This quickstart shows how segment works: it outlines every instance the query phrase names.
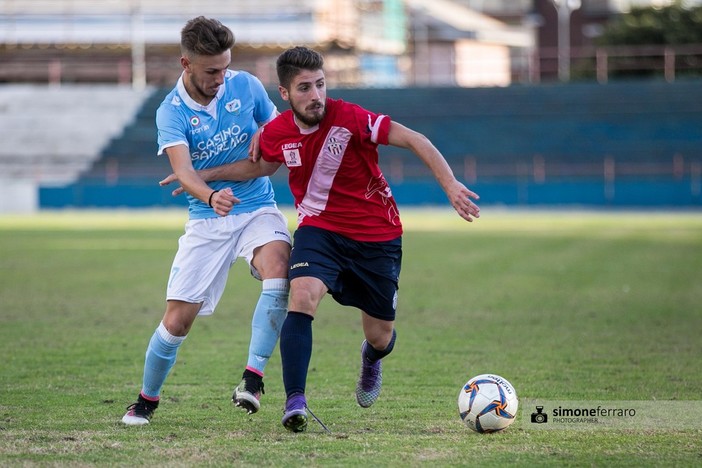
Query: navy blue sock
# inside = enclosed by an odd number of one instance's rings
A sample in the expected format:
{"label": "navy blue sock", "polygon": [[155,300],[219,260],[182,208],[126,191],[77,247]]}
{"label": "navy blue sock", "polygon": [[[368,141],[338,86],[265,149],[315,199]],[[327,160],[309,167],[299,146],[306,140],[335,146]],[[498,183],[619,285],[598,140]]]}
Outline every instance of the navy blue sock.
{"label": "navy blue sock", "polygon": [[393,350],[396,338],[396,332],[394,328],[392,337],[387,347],[383,350],[377,350],[368,343],[365,349],[365,355],[366,359],[370,362],[374,362],[381,359],[391,353],[392,349]]}
{"label": "navy blue sock", "polygon": [[288,397],[295,393],[305,393],[307,374],[312,352],[312,323],[313,317],[307,314],[293,311],[289,311],[282,328],[280,338],[280,348],[284,387]]}

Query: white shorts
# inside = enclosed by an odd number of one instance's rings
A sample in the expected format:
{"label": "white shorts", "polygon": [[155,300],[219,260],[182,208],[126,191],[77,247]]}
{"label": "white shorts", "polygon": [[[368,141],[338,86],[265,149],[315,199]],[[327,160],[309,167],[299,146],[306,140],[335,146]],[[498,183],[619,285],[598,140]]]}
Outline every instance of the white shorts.
{"label": "white shorts", "polygon": [[167,300],[176,300],[192,303],[203,303],[198,315],[211,315],[223,294],[231,267],[239,257],[244,258],[249,265],[253,276],[261,279],[251,262],[255,248],[279,239],[290,244],[291,240],[286,218],[276,207],[264,207],[253,212],[212,218],[189,220],[185,226],[185,233],[179,240],[179,247],[174,259],[168,283],[166,296]]}

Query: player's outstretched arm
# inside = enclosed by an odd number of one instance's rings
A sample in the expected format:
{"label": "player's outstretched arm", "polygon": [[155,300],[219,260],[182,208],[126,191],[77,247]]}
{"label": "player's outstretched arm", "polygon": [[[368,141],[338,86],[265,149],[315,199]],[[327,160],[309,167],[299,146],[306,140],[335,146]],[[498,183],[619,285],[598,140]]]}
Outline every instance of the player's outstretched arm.
{"label": "player's outstretched arm", "polygon": [[475,218],[479,218],[480,209],[471,199],[478,200],[479,196],[457,180],[445,158],[426,136],[393,121],[390,128],[389,137],[389,145],[405,148],[410,150],[421,159],[430,170],[446,194],[453,207],[462,218],[470,222]]}
{"label": "player's outstretched arm", "polygon": [[[235,162],[196,171],[196,174],[205,182],[220,180],[242,181],[264,176],[272,175],[279,167],[281,163],[271,163],[266,161],[261,158],[255,162],[248,159],[239,160]],[[177,173],[172,173],[158,183],[162,186],[168,185],[173,182],[180,181],[179,177]],[[181,181],[181,186],[173,190],[172,195],[177,196],[184,191]]]}

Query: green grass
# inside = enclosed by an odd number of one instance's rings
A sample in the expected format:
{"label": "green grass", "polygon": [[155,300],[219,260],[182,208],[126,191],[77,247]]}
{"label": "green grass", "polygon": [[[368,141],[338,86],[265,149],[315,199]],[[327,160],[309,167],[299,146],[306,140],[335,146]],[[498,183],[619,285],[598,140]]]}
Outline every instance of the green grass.
{"label": "green grass", "polygon": [[472,375],[493,371],[512,381],[521,399],[602,400],[699,400],[702,380],[702,214],[555,212],[512,212],[484,209],[481,219],[470,226],[449,213],[407,210],[396,351],[385,360],[383,393],[372,409],[360,409],[353,398],[361,333],[359,313],[325,298],[314,324],[315,347],[308,382],[309,405],[333,432],[329,436],[313,421],[305,434],[290,434],[279,424],[284,400],[278,351],[269,364],[261,412],[251,417],[232,407],[229,398],[245,364],[251,313],[260,289],[241,262],[234,265],[226,293],[214,316],[198,319],[164,388],[162,404],[148,428],[125,428],[118,421],[139,390],[145,347],[164,310],[165,281],[186,214],[178,212],[43,213],[37,216],[0,216],[0,466],[34,465],[319,466],[377,465],[381,466],[536,465],[563,466],[699,466],[702,462],[702,428],[538,431],[527,424],[529,408],[522,407],[517,422],[501,434],[481,435],[470,432],[457,418],[456,398],[461,385]]}

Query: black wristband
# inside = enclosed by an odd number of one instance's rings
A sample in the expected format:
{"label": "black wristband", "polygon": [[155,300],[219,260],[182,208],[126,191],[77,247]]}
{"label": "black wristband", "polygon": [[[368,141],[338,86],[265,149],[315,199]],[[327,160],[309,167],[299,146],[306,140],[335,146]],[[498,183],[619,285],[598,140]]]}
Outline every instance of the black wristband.
{"label": "black wristband", "polygon": [[215,193],[219,192],[219,190],[214,190],[210,195],[208,200],[208,204],[212,209],[212,198]]}

